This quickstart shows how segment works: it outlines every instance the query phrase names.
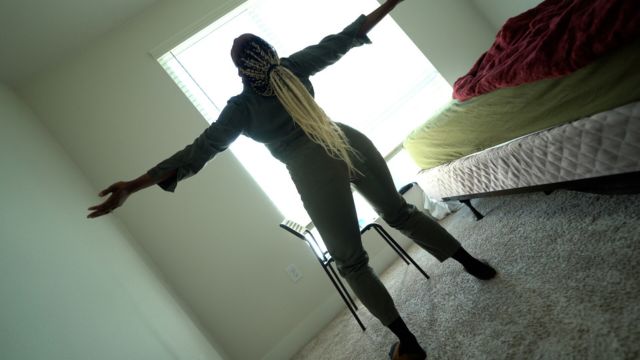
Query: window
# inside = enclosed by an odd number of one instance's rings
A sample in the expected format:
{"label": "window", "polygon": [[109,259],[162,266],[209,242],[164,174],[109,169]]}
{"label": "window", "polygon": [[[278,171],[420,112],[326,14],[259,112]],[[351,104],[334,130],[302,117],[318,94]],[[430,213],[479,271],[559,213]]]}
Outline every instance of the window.
{"label": "window", "polygon": [[[399,166],[391,166],[396,180],[405,181],[407,174],[413,175],[418,170],[399,148],[407,134],[450,100],[451,88],[397,24],[389,16],[368,34],[374,44],[354,49],[338,62],[312,78],[316,92],[316,100],[333,120],[348,124],[368,135],[387,159],[398,153],[393,162]],[[286,56],[309,45],[317,43],[325,36],[340,31],[362,13],[367,13],[380,5],[376,0],[250,0],[197,33],[159,58],[159,62],[187,95],[209,123],[214,122],[229,97],[240,93],[242,85],[229,54],[233,39],[243,33],[254,33],[264,38],[276,48],[280,56]],[[309,222],[292,182],[284,166],[272,157],[264,146],[241,136],[230,149],[266,193],[285,217],[301,223]],[[376,215],[356,193],[356,202],[360,219],[366,223]]]}

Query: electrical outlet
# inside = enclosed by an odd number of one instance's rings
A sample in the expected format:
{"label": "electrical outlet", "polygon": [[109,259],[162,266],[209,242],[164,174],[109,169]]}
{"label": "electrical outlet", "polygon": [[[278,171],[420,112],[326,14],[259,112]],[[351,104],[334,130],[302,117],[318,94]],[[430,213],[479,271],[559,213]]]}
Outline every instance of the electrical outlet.
{"label": "electrical outlet", "polygon": [[298,281],[299,281],[302,276],[301,272],[298,269],[294,264],[291,264],[287,266],[286,271],[288,274],[290,278],[294,283]]}

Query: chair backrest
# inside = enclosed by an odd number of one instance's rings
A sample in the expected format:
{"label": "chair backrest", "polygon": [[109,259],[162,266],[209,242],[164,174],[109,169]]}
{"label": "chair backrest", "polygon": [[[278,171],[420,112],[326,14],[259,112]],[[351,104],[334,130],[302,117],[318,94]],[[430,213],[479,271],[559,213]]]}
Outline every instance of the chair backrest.
{"label": "chair backrest", "polygon": [[298,223],[291,220],[285,219],[281,222],[280,227],[286,230],[294,235],[299,238],[306,241],[306,235],[309,231],[306,227]]}
{"label": "chair backrest", "polygon": [[279,226],[300,239],[305,241],[315,254],[319,261],[325,263],[331,260],[331,255],[321,249],[317,241],[311,231],[306,227],[294,221],[288,219],[284,219]]}

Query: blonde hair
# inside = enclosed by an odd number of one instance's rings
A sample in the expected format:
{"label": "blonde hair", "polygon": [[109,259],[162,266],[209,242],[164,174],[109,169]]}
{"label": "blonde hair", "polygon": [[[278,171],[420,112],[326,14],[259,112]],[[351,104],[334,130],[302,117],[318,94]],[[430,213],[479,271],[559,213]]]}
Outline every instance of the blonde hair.
{"label": "blonde hair", "polygon": [[349,143],[344,133],[337,124],[330,119],[318,104],[301,81],[288,69],[280,65],[280,60],[275,50],[265,41],[256,36],[257,39],[252,39],[244,49],[241,61],[240,71],[247,79],[254,90],[264,96],[276,96],[286,110],[296,123],[312,141],[322,146],[331,157],[344,161],[347,166],[350,176],[359,173],[354,164],[353,159],[361,157]]}

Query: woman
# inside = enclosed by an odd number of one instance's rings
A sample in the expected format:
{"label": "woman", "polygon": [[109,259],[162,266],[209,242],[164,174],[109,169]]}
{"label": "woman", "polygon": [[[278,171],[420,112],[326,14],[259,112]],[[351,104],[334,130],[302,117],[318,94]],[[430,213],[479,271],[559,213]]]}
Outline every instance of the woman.
{"label": "woman", "polygon": [[107,214],[123,204],[130,194],[155,184],[168,191],[173,191],[179,181],[196,173],[216,154],[225,150],[241,133],[265,144],[272,154],[286,165],[308,213],[337,264],[339,271],[368,310],[400,339],[391,347],[391,359],[426,359],[426,353],[400,317],[388,292],[368,264],[368,257],[362,246],[356,213],[351,190],[351,183],[367,199],[385,221],[405,234],[441,261],[451,257],[460,262],[469,273],[481,279],[491,279],[496,273],[491,267],[470,256],[448,232],[403,199],[396,190],[385,161],[368,138],[353,128],[331,121],[313,99],[313,89],[309,77],[340,59],[350,49],[370,42],[366,34],[402,0],[388,0],[368,16],[362,15],[340,33],[326,37],[316,45],[308,47],[285,58],[279,58],[275,50],[264,40],[252,34],[244,34],[234,40],[230,54],[244,85],[242,93],[231,98],[218,119],[187,147],[157,165],[135,180],[115,183],[101,192],[100,196],[111,195],[104,203],[89,208],[91,218]]}

